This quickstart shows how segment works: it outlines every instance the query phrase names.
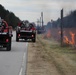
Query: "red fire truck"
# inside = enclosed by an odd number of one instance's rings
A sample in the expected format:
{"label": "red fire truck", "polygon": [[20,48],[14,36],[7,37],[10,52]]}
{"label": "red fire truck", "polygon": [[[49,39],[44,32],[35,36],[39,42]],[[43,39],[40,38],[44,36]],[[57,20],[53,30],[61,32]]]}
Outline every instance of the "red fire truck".
{"label": "red fire truck", "polygon": [[36,29],[34,24],[33,23],[29,23],[26,19],[26,21],[21,21],[17,27],[16,32],[16,40],[18,43],[19,39],[26,39],[24,40],[32,39],[33,42],[37,41],[36,40]]}
{"label": "red fire truck", "polygon": [[11,40],[13,35],[12,34],[12,27],[10,26],[8,26],[7,22],[1,19],[0,20],[0,48],[3,48],[1,47],[6,48],[7,51],[10,51],[11,49]]}

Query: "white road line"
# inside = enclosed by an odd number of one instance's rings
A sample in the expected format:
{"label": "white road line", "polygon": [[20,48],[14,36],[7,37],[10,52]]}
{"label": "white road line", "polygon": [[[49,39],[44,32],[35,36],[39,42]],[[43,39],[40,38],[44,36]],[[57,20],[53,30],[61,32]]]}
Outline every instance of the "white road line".
{"label": "white road line", "polygon": [[22,75],[23,69],[23,67],[25,63],[24,64],[25,60],[25,54],[24,52],[23,59],[21,67],[19,74],[20,75]]}
{"label": "white road line", "polygon": [[20,75],[22,75],[22,72],[23,68],[21,67],[19,74]]}
{"label": "white road line", "polygon": [[[25,61],[25,56],[27,59],[26,54],[27,56],[27,52],[25,54],[25,51],[23,56],[21,68],[19,74],[20,75],[22,75],[24,67],[24,64],[26,64]],[[27,42],[26,45],[26,50],[27,50],[28,44]],[[26,59],[26,61],[27,61],[27,60]]]}

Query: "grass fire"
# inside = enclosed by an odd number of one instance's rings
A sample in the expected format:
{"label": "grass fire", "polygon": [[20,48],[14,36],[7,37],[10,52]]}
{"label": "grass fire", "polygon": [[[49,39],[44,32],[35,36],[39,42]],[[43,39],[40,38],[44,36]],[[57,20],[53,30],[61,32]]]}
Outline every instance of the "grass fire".
{"label": "grass fire", "polygon": [[[76,35],[75,33],[75,29],[71,28],[67,28],[69,29],[65,28],[63,32],[63,44],[68,45],[75,46],[76,44],[76,39],[75,41],[76,37],[75,35]],[[47,32],[43,34],[43,38],[47,38],[48,39],[52,38],[58,41],[59,43],[61,39],[60,36],[61,38],[61,31],[59,29],[53,28],[54,29],[49,29],[46,31]]]}

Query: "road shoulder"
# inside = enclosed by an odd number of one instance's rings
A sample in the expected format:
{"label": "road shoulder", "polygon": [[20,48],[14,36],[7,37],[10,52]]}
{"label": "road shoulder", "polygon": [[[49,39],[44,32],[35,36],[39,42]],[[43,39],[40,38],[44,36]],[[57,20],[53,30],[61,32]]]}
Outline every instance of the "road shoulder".
{"label": "road shoulder", "polygon": [[49,74],[54,75],[60,75],[57,70],[57,69],[53,63],[52,61],[47,61],[45,57],[43,52],[42,51],[43,48],[42,47],[38,40],[37,41],[36,43],[29,43],[28,50],[28,59],[27,63],[28,61],[27,66],[27,70],[26,75],[51,75]]}

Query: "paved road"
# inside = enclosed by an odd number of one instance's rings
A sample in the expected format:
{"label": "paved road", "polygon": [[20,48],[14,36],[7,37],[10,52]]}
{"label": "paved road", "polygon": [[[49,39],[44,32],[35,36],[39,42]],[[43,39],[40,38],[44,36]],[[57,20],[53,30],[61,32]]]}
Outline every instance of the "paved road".
{"label": "paved road", "polygon": [[0,48],[1,52],[0,50],[0,75],[25,75],[26,67],[27,53],[27,49],[28,43],[24,42],[16,42],[15,40],[15,36],[16,36],[15,32],[13,32],[12,45],[12,50],[10,51],[5,51],[5,50]]}

